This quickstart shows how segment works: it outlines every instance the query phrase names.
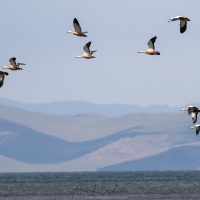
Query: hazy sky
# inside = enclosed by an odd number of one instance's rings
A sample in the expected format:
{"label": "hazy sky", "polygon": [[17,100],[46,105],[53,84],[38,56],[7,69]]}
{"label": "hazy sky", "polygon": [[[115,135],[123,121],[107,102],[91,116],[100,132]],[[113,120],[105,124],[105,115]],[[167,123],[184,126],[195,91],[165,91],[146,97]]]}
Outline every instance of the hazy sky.
{"label": "hazy sky", "polygon": [[[98,103],[125,103],[143,106],[157,104],[182,105],[200,101],[199,87],[200,81],[200,55],[198,49],[200,41],[199,37],[200,33],[199,16],[200,1],[195,0],[170,0],[166,1],[156,0],[149,1],[145,0],[103,0],[99,1],[89,0],[36,0],[32,1],[22,0],[0,0],[0,66],[9,65],[8,59],[15,56],[18,62],[23,62],[27,64],[23,71],[9,72],[9,76],[5,80],[4,86],[0,90],[0,97],[26,102],[48,102],[64,100],[83,100]],[[138,50],[146,50],[148,39],[157,35],[156,49],[161,52],[161,56],[151,56],[137,53]],[[188,23],[188,30],[183,34],[179,33],[179,22],[167,23],[168,18],[178,15],[186,16],[192,21]],[[68,30],[73,30],[73,17],[78,19],[83,31],[88,31],[88,38],[80,38],[67,33]],[[91,50],[98,50],[94,55],[98,58],[89,60],[74,58],[83,53],[83,45],[92,40]]]}

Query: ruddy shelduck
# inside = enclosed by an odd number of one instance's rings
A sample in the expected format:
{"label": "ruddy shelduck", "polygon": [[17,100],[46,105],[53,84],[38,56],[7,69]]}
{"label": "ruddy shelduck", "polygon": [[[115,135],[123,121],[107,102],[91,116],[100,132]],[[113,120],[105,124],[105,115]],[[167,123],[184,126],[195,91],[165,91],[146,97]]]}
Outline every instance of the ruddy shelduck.
{"label": "ruddy shelduck", "polygon": [[10,65],[11,66],[4,66],[1,68],[13,70],[13,71],[20,70],[24,70],[18,66],[23,65],[27,65],[23,63],[16,63],[16,59],[17,58],[13,57],[9,59]]}
{"label": "ruddy shelduck", "polygon": [[186,31],[187,27],[187,21],[189,21],[191,20],[186,17],[181,16],[178,16],[170,18],[168,22],[170,22],[180,20],[180,33],[184,33]]}
{"label": "ruddy shelduck", "polygon": [[138,51],[138,53],[142,53],[150,55],[160,55],[160,52],[159,51],[155,51],[155,45],[154,44],[157,38],[157,36],[156,36],[152,38],[148,41],[148,44],[147,42],[148,47],[146,51]]}
{"label": "ruddy shelduck", "polygon": [[182,108],[181,111],[188,111],[188,115],[191,115],[192,117],[193,124],[195,124],[197,121],[197,116],[200,111],[200,109],[194,106],[191,105],[185,108]]}
{"label": "ruddy shelduck", "polygon": [[77,36],[83,37],[87,37],[88,36],[84,34],[88,32],[82,32],[80,25],[77,19],[75,18],[74,17],[73,24],[75,31],[70,31],[70,30],[67,32]]}
{"label": "ruddy shelduck", "polygon": [[89,42],[83,47],[84,51],[84,54],[81,56],[76,56],[76,58],[84,58],[86,59],[97,58],[93,56],[93,53],[97,51],[97,50],[90,51],[90,49],[91,41]]}

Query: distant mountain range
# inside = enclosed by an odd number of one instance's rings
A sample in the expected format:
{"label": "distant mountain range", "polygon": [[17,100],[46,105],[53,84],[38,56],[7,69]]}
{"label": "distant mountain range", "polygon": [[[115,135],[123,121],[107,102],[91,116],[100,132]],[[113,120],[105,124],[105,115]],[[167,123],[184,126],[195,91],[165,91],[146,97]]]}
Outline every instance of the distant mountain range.
{"label": "distant mountain range", "polygon": [[190,169],[195,170],[200,168],[199,150],[200,146],[199,136],[196,135],[195,130],[191,129],[192,121],[190,116],[185,112],[181,112],[149,113],[141,112],[117,116],[112,117],[96,113],[79,114],[71,116],[42,113],[19,108],[14,103],[10,106],[0,103],[0,172],[60,171],[112,171],[135,170],[186,170]]}
{"label": "distant mountain range", "polygon": [[0,98],[0,104],[6,105],[14,107],[31,111],[36,112],[51,114],[62,115],[75,115],[91,113],[96,113],[112,117],[115,116],[125,115],[133,113],[138,113],[142,112],[149,113],[173,112],[179,112],[179,111],[181,107],[170,107],[167,105],[157,105],[147,106],[145,107],[133,105],[119,104],[96,104],[88,102],[82,101],[62,101],[47,103],[23,103],[16,101],[11,100],[2,98]]}

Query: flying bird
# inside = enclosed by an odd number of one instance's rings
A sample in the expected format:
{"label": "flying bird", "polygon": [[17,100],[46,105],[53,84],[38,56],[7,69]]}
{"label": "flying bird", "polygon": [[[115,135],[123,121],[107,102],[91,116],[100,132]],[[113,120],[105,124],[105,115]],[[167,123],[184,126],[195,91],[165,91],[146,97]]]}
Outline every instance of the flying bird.
{"label": "flying bird", "polygon": [[82,56],[76,56],[76,58],[85,58],[88,59],[95,58],[97,57],[93,56],[93,53],[97,51],[97,50],[90,51],[90,49],[91,41],[89,42],[83,47],[84,53]]}
{"label": "flying bird", "polygon": [[150,55],[160,55],[160,52],[159,51],[155,51],[155,45],[154,44],[157,38],[157,36],[156,36],[152,38],[148,41],[148,44],[147,42],[148,47],[146,51],[138,51],[138,53],[142,53]]}
{"label": "flying bird", "polygon": [[0,71],[0,88],[3,86],[5,75],[8,76],[6,75],[10,75],[6,72]]}
{"label": "flying bird", "polygon": [[84,34],[88,32],[82,32],[81,27],[77,19],[75,18],[74,17],[73,24],[75,31],[70,31],[70,30],[67,32],[77,36],[83,37],[87,37],[88,36]]}
{"label": "flying bird", "polygon": [[189,21],[191,20],[186,17],[181,16],[177,16],[175,17],[170,18],[168,22],[177,21],[175,20],[180,20],[180,33],[184,33],[186,31],[187,27],[187,21]]}
{"label": "flying bird", "polygon": [[198,135],[200,130],[200,125],[198,124],[195,125],[190,128],[195,128],[196,130],[196,135]]}
{"label": "flying bird", "polygon": [[200,109],[194,106],[188,106],[187,108],[183,108],[180,110],[184,111],[188,111],[188,115],[191,115],[192,117],[193,124],[195,124],[197,121],[197,116],[199,111],[200,113]]}
{"label": "flying bird", "polygon": [[4,66],[1,68],[13,70],[13,71],[20,70],[24,70],[18,66],[23,65],[27,65],[23,63],[16,63],[16,59],[17,58],[13,57],[9,59],[10,65],[11,66]]}

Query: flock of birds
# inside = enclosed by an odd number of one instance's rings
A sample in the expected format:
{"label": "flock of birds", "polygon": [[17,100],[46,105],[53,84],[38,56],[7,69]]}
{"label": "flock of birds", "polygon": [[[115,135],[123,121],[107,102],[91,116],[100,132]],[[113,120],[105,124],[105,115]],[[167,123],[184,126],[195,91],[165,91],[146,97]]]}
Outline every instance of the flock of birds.
{"label": "flock of birds", "polygon": [[[196,129],[196,134],[198,135],[200,131],[200,126],[199,124],[195,124],[197,121],[197,115],[200,111],[200,109],[194,106],[188,106],[187,108],[183,108],[182,111],[188,111],[188,114],[192,116],[192,119],[194,126],[190,127]],[[157,35],[149,40],[147,44],[148,46],[147,50],[143,51],[138,51],[138,53],[142,53],[150,55],[160,55],[160,52],[155,50],[155,45],[154,45],[157,38]],[[191,20],[186,17],[182,16],[178,16],[170,18],[168,22],[176,21],[179,20],[180,22],[180,33],[184,33],[186,31],[187,27],[187,21],[189,21]],[[73,21],[74,31],[68,31],[68,33],[70,33],[76,36],[83,37],[87,37],[86,32],[81,31],[81,27],[77,19],[75,17]],[[98,50],[95,50],[91,51],[90,49],[91,41],[87,43],[86,43],[84,47],[83,48],[84,52],[83,55],[80,56],[76,56],[76,58],[83,58],[88,59],[97,58],[92,54],[94,53]],[[21,70],[23,69],[18,66],[22,65],[26,65],[23,63],[16,63],[16,59],[17,58],[13,57],[9,59],[10,65],[8,66],[4,66],[1,68],[6,69],[7,69],[15,71],[17,70]],[[2,71],[0,71],[0,88],[3,85],[5,76],[10,75],[6,72]]]}
{"label": "flock of birds", "polygon": [[[156,36],[149,40],[147,44],[148,46],[147,50],[143,51],[138,51],[138,53],[144,53],[150,55],[160,55],[160,52],[155,50],[155,46],[154,44],[157,38]],[[178,20],[180,21],[180,33],[184,33],[186,31],[187,27],[187,21],[189,21],[191,20],[186,17],[181,16],[178,16],[170,18],[168,22],[170,22]],[[81,29],[81,27],[77,19],[75,17],[73,21],[74,31],[69,31],[67,32],[77,36],[82,37],[87,37],[86,33],[88,32],[83,32]],[[91,41],[90,40],[83,48],[84,52],[83,55],[79,56],[76,56],[76,58],[83,58],[87,59],[96,58],[93,54],[97,50],[91,51],[90,50]]]}
{"label": "flock of birds", "polygon": [[[200,126],[199,124],[195,124],[197,121],[197,115],[199,111],[200,113],[200,109],[194,106],[190,106],[186,108],[181,109],[183,110],[187,110],[189,115],[192,115],[192,119],[194,126],[190,127],[196,129],[196,135],[197,133],[197,136],[200,131]],[[149,40],[147,44],[148,48],[144,51],[138,51],[138,53],[142,53],[150,55],[160,55],[160,52],[155,50],[155,44],[157,37],[158,36],[155,36]],[[181,34],[185,32],[187,28],[187,22],[191,20],[190,19],[186,17],[182,16],[177,16],[169,19],[168,22],[171,22],[179,20],[180,22],[180,32]],[[77,19],[75,17],[73,21],[74,31],[68,31],[68,33],[70,33],[76,36],[83,37],[87,37],[86,32],[81,31],[81,27]],[[84,52],[83,55],[79,56],[76,56],[76,58],[84,58],[86,59],[97,58],[92,54],[98,50],[90,51],[91,40],[90,42],[86,43],[84,47],[83,48]]]}
{"label": "flock of birds", "polygon": [[[155,50],[155,46],[154,44],[157,38],[156,36],[149,40],[147,44],[148,46],[147,50],[143,51],[138,51],[138,53],[144,53],[150,55],[160,55],[160,52]],[[187,21],[189,21],[191,20],[186,17],[181,16],[178,16],[170,18],[168,22],[170,22],[178,20],[180,21],[180,33],[184,33],[186,31],[187,27]],[[86,33],[88,32],[83,32],[81,29],[81,27],[77,19],[75,17],[73,21],[74,31],[70,31],[70,30],[67,32],[77,36],[82,37],[87,37]],[[97,58],[92,54],[98,50],[90,51],[91,40],[83,47],[84,52],[83,55],[79,56],[76,56],[76,58],[84,58],[86,59]]]}

